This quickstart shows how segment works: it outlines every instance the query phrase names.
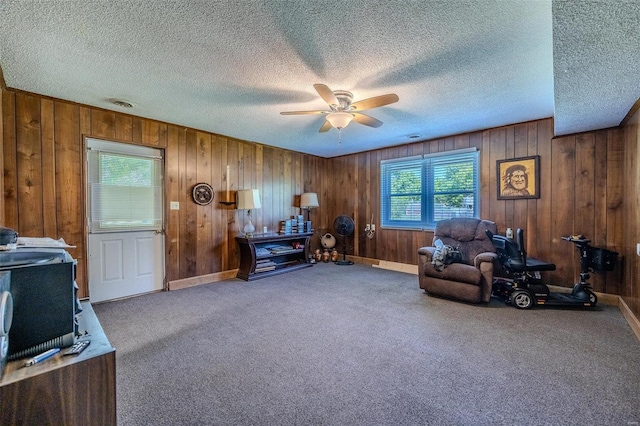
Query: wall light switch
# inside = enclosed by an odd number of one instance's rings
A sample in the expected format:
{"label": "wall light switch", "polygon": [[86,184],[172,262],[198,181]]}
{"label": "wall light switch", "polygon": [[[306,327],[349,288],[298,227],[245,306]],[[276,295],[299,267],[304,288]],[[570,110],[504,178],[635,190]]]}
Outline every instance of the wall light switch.
{"label": "wall light switch", "polygon": [[170,204],[170,210],[179,210],[179,202],[175,201],[171,201]]}

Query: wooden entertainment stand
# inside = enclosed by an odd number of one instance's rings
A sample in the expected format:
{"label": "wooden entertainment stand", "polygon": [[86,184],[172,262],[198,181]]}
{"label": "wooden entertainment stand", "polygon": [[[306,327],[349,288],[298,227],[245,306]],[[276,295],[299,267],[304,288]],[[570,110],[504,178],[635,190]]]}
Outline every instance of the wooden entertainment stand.
{"label": "wooden entertainment stand", "polygon": [[312,266],[309,262],[309,243],[312,232],[284,234],[256,234],[251,237],[240,236],[235,237],[240,249],[240,264],[237,277],[249,281]]}
{"label": "wooden entertainment stand", "polygon": [[79,339],[88,339],[92,342],[81,354],[73,356],[63,356],[64,348],[53,357],[31,367],[23,367],[25,359],[15,360],[8,363],[0,381],[0,425],[36,425],[45,424],[68,425],[116,425],[116,375],[115,350],[109,342],[89,302],[82,302],[83,311],[78,315],[79,331],[83,336]]}

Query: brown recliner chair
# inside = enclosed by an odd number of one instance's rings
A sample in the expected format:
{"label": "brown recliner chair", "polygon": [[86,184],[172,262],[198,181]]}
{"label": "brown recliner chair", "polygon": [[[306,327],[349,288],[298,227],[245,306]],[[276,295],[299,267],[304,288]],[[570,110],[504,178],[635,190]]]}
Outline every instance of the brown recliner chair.
{"label": "brown recliner chair", "polygon": [[[490,298],[494,271],[494,261],[498,258],[493,245],[486,233],[487,229],[497,235],[497,228],[495,223],[491,221],[472,218],[455,218],[437,222],[433,240],[433,247],[423,247],[418,249],[419,259],[419,286],[430,294],[451,298],[473,303],[489,302]],[[447,265],[440,271],[436,269],[432,263],[433,257],[436,250],[435,243],[439,239],[446,245],[459,248],[462,259],[462,263],[454,263]]]}

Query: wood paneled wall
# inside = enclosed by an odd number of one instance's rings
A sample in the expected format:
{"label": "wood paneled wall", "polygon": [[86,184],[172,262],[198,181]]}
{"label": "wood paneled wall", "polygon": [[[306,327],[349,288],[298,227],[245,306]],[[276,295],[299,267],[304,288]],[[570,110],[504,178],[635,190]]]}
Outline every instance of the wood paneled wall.
{"label": "wood paneled wall", "polygon": [[257,188],[260,192],[262,208],[251,212],[252,220],[259,233],[265,225],[269,231],[277,231],[280,221],[301,212],[296,206],[299,200],[296,196],[305,191],[307,183],[312,183],[322,160],[308,155],[169,125],[166,155],[166,186],[167,204],[174,200],[180,202],[180,210],[168,210],[166,237],[167,252],[166,269],[167,280],[172,281],[231,270],[238,267],[239,261],[235,237],[246,221],[246,212],[219,203],[217,196],[209,206],[199,206],[191,201],[191,188],[200,181],[210,183],[215,191],[226,190],[228,178],[230,190]]}
{"label": "wood paneled wall", "polygon": [[[200,182],[210,183],[216,192],[226,189],[228,178],[230,190],[254,188],[260,189],[262,208],[252,212],[253,223],[261,230],[264,225],[274,231],[281,220],[301,212],[294,204],[295,198],[310,187],[318,188],[320,204],[328,204],[322,189],[321,171],[327,160],[303,154],[225,137],[178,126],[16,91],[2,90],[2,148],[4,171],[1,182],[4,186],[2,225],[16,229],[22,236],[62,238],[68,243],[77,246],[69,251],[78,261],[78,280],[81,298],[88,295],[85,222],[85,208],[83,154],[84,136],[161,148],[165,150],[166,233],[165,244],[166,281],[172,281],[236,269],[239,263],[235,237],[245,218],[245,214],[219,203],[217,193],[213,203],[207,206],[197,206],[191,199],[192,186]],[[168,210],[170,201],[180,202],[180,210]]]}
{"label": "wood paneled wall", "polygon": [[620,294],[624,301],[634,314],[636,319],[640,319],[640,258],[636,253],[636,244],[640,243],[640,120],[640,110],[636,110],[635,114],[627,121],[624,127],[624,179],[625,183],[624,190],[624,216],[623,245],[621,251],[626,260],[623,264],[623,283]]}
{"label": "wood paneled wall", "polygon": [[[234,237],[246,216],[218,202],[218,196],[210,206],[197,206],[191,200],[191,189],[197,182],[208,182],[218,191],[225,190],[228,178],[230,189],[259,188],[263,207],[251,213],[258,228],[276,229],[280,220],[301,212],[295,206],[296,195],[306,191],[318,192],[320,207],[310,212],[316,232],[312,244],[318,248],[320,235],[332,231],[332,221],[342,213],[355,218],[357,232],[348,242],[348,252],[357,256],[417,265],[417,248],[431,243],[432,232],[381,229],[379,210],[379,162],[384,159],[477,146],[481,153],[481,217],[496,221],[501,232],[507,227],[524,228],[529,254],[558,264],[558,269],[547,277],[552,284],[570,286],[577,278],[579,266],[575,249],[559,237],[573,233],[581,233],[592,239],[594,245],[617,251],[628,258],[632,237],[623,223],[637,223],[637,186],[626,184],[624,167],[637,175],[638,144],[637,123],[625,130],[612,129],[554,138],[552,118],[328,159],[321,158],[221,136],[178,126],[20,92],[4,90],[2,95],[2,147],[4,170],[3,225],[14,228],[24,236],[47,236],[64,239],[77,247],[71,254],[79,261],[78,272],[81,295],[87,295],[83,173],[83,136],[165,148],[166,236],[166,280],[173,281],[233,270],[239,265]],[[539,154],[541,161],[541,198],[530,200],[497,200],[496,160]],[[594,274],[593,281],[596,291],[621,294],[622,267],[612,273]],[[365,238],[364,227],[372,218],[378,229],[373,239]],[[624,295],[639,291],[625,278]],[[624,194],[636,201],[633,207],[622,208]],[[170,201],[180,202],[180,210],[168,210]],[[635,142],[633,150],[625,153],[625,143]]]}
{"label": "wood paneled wall", "polygon": [[[553,137],[553,119],[545,119],[451,137],[415,143],[335,158],[330,161],[325,174],[333,184],[334,202],[327,207],[331,218],[343,213],[355,218],[357,233],[350,242],[349,251],[357,256],[413,264],[417,264],[417,248],[432,243],[433,232],[386,229],[380,229],[379,202],[380,181],[379,168],[380,160],[477,146],[481,153],[481,217],[495,221],[502,234],[507,227],[524,229],[528,254],[557,264],[557,270],[546,277],[550,283],[571,287],[578,277],[579,263],[576,249],[569,243],[561,240],[561,236],[580,233],[590,238],[595,246],[621,252],[623,239],[623,133],[618,128],[556,138]],[[539,154],[541,169],[541,198],[527,200],[497,200],[496,160]],[[596,291],[618,294],[621,280],[621,267],[614,272],[593,274],[592,282]],[[366,239],[363,229],[373,216],[378,231],[373,239]]]}

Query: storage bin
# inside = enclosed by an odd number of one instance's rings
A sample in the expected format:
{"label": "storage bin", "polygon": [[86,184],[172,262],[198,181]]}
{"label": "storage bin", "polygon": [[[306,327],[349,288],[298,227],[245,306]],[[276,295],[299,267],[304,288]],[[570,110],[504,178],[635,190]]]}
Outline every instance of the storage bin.
{"label": "storage bin", "polygon": [[591,266],[594,270],[599,271],[610,271],[614,269],[617,259],[618,253],[613,251],[608,250],[603,248],[592,248],[591,253]]}

